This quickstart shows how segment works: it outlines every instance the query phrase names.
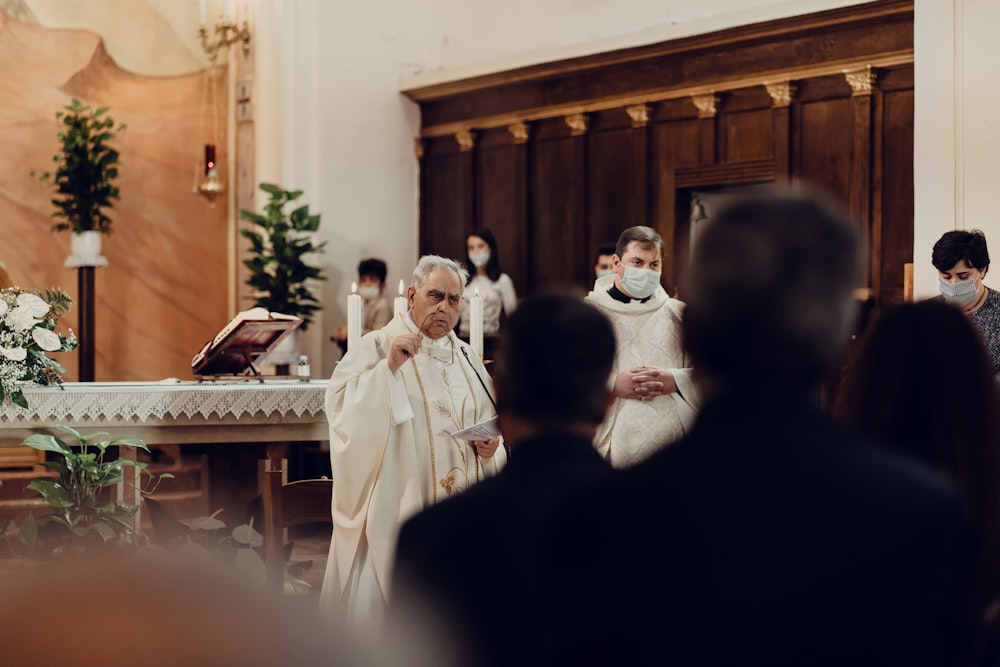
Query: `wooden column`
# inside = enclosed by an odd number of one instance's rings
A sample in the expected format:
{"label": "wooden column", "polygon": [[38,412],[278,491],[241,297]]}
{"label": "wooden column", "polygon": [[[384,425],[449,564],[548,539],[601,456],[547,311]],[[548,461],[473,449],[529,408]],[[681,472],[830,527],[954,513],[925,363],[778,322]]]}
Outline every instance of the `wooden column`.
{"label": "wooden column", "polygon": [[853,142],[851,156],[851,173],[849,195],[849,211],[858,223],[869,262],[869,269],[863,286],[870,288],[872,297],[878,295],[878,258],[880,254],[880,239],[872,224],[872,168],[873,146],[873,93],[876,76],[871,66],[843,72],[852,92],[853,126]]}
{"label": "wooden column", "polygon": [[691,99],[698,110],[699,148],[699,164],[706,165],[716,164],[718,156],[718,148],[716,120],[719,97],[714,93],[699,95],[693,95]]}
{"label": "wooden column", "polygon": [[776,180],[780,183],[787,183],[792,181],[792,136],[793,130],[790,109],[792,100],[796,91],[795,84],[789,81],[766,83],[765,87],[772,101],[772,115],[774,168]]}
{"label": "wooden column", "polygon": [[78,382],[93,382],[95,378],[95,308],[96,304],[95,293],[94,266],[81,266],[77,268],[78,274],[78,305],[80,316],[78,338]]}
{"label": "wooden column", "polygon": [[649,168],[650,138],[649,122],[651,111],[651,105],[644,103],[627,107],[626,111],[631,121],[632,129],[632,142],[633,164],[637,166],[638,172],[641,176],[637,177],[631,185],[630,205],[632,209],[629,219],[635,224],[651,226],[654,216],[654,206],[651,195],[653,189],[652,184],[655,173]]}

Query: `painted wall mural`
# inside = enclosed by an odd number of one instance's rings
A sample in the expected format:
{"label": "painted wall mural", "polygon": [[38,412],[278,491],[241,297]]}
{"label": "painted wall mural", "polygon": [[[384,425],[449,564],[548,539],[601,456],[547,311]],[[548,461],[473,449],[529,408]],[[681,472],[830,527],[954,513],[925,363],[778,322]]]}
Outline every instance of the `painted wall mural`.
{"label": "painted wall mural", "polygon": [[[94,107],[110,107],[112,118],[128,126],[115,143],[121,154],[119,185],[122,199],[112,208],[113,232],[103,242],[109,266],[96,269],[96,380],[190,379],[190,359],[228,320],[229,233],[225,196],[212,209],[202,197],[193,196],[192,187],[203,172],[203,147],[216,133],[224,183],[228,166],[225,129],[227,79],[225,65],[207,68],[196,50],[196,16],[167,15],[171,7],[186,4],[135,0],[42,1],[0,1],[0,147],[0,258],[16,283],[29,288],[58,286],[77,298],[77,271],[62,267],[71,243],[67,233],[52,233],[51,185],[32,177],[30,173],[53,170],[52,156],[59,150],[57,113],[74,97]],[[59,355],[72,380],[76,378],[76,352]],[[75,306],[67,321],[76,331],[78,310]],[[84,16],[95,27],[83,28]]]}

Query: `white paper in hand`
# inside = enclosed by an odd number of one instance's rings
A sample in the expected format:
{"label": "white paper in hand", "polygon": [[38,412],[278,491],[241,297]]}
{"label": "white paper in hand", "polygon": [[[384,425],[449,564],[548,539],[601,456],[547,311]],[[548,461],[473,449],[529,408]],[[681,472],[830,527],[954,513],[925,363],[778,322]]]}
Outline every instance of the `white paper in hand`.
{"label": "white paper in hand", "polygon": [[451,433],[451,435],[461,440],[488,440],[500,436],[498,417],[494,417],[464,429]]}

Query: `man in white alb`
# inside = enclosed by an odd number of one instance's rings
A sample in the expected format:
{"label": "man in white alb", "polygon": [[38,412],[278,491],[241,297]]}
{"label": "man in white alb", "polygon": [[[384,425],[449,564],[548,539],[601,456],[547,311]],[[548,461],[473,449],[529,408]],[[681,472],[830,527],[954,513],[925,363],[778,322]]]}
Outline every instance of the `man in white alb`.
{"label": "man in white alb", "polygon": [[395,316],[385,327],[363,336],[339,363],[330,381],[325,404],[330,427],[330,445],[334,493],[332,511],[334,528],[321,597],[322,605],[331,610],[346,610],[349,621],[372,628],[380,621],[387,599],[399,525],[416,512],[497,472],[507,459],[496,438],[485,441],[460,440],[451,434],[496,416],[489,390],[490,378],[477,355],[453,333],[467,274],[455,261],[430,254],[420,259],[407,292],[409,312]]}
{"label": "man in white alb", "polygon": [[668,296],[660,283],[664,245],[661,236],[649,227],[638,226],[627,229],[620,235],[612,261],[612,274],[597,279],[586,300],[601,309],[613,323],[617,341],[617,353],[613,373],[615,401],[606,420],[599,428],[595,443],[599,451],[617,468],[628,467],[646,458],[661,446],[677,440],[693,422],[697,406],[697,398],[690,377],[690,369],[681,344],[680,328],[683,303]]}

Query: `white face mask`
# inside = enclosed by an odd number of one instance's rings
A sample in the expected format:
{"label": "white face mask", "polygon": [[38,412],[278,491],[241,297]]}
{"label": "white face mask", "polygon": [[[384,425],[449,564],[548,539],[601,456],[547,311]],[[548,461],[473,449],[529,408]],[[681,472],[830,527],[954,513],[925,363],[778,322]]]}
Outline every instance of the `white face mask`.
{"label": "white face mask", "polygon": [[965,306],[970,304],[976,299],[979,294],[979,290],[976,285],[976,280],[972,279],[951,283],[939,278],[939,291],[946,301],[961,306]]}
{"label": "white face mask", "polygon": [[378,287],[370,285],[366,285],[358,287],[357,291],[362,297],[364,301],[372,301],[378,298],[380,294],[380,290]]}
{"label": "white face mask", "polygon": [[632,266],[626,266],[621,281],[621,286],[628,295],[634,298],[643,299],[651,295],[659,285],[661,274],[650,269],[640,268]]}
{"label": "white face mask", "polygon": [[614,273],[613,269],[603,269],[598,271],[595,278],[599,279]]}
{"label": "white face mask", "polygon": [[469,254],[469,259],[475,267],[480,268],[485,267],[489,261],[491,256],[489,251],[473,253]]}

